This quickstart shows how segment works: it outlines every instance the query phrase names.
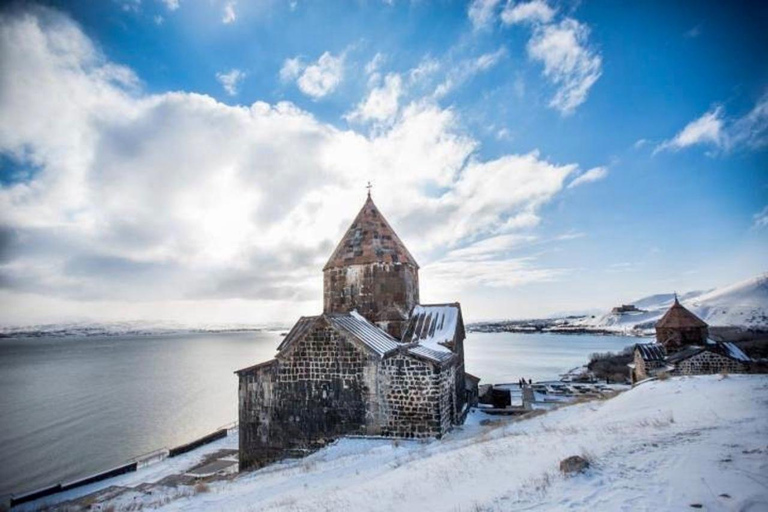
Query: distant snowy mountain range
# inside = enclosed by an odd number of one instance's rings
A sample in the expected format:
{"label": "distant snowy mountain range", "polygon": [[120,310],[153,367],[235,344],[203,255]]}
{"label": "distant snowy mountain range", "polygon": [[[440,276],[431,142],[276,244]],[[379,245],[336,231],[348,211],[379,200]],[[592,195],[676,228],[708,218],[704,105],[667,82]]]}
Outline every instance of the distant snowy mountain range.
{"label": "distant snowy mountain range", "polygon": [[195,333],[244,332],[265,331],[282,331],[286,328],[280,324],[268,325],[240,324],[202,324],[193,326],[170,322],[124,321],[122,322],[79,322],[56,324],[49,324],[18,326],[0,326],[0,337],[83,337],[167,335]]}
{"label": "distant snowy mountain range", "polygon": [[[515,320],[477,323],[469,325],[469,330],[479,332],[498,332],[503,331],[514,332],[611,333],[631,335],[649,335],[653,333],[655,324],[674,302],[674,293],[666,293],[648,296],[628,303],[636,307],[636,311],[572,314],[535,320]],[[681,303],[713,327],[727,327],[741,330],[768,331],[768,272],[732,285],[708,291],[693,291],[677,296]]]}
{"label": "distant snowy mountain range", "polygon": [[[476,323],[468,326],[471,331],[564,332],[606,332],[632,335],[652,333],[655,323],[671,305],[675,294],[665,293],[646,297],[630,302],[640,311],[597,313],[593,315],[570,315],[559,318]],[[689,292],[678,296],[681,303],[713,327],[731,327],[763,331],[768,331],[768,272],[732,285],[712,290]],[[210,332],[287,331],[286,326],[281,324],[209,324],[192,326],[169,322],[124,321],[126,322],[76,323],[18,326],[0,326],[0,337],[87,336],[134,336]]]}
{"label": "distant snowy mountain range", "polygon": [[[718,327],[736,327],[744,329],[768,330],[768,272],[732,285],[708,291],[696,291],[677,296],[681,303],[711,326]],[[577,326],[619,331],[650,330],[671,305],[674,299],[674,294],[668,293],[649,296],[630,303],[641,311],[618,313],[611,312],[571,321],[572,325]]]}

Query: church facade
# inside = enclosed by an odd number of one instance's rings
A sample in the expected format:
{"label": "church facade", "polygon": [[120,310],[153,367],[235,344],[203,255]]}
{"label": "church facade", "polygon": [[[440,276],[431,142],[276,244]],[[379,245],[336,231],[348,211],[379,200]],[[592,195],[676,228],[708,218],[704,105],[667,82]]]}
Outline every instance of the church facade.
{"label": "church facade", "polygon": [[744,373],[748,371],[751,360],[735,343],[715,341],[710,338],[708,324],[680,304],[676,296],[670,308],[655,325],[656,343],[637,344],[634,348],[633,361],[630,365],[632,384],[661,373],[673,375],[692,375],[722,373]]}
{"label": "church facade", "polygon": [[257,466],[293,453],[299,454],[318,447],[340,436],[357,435],[409,438],[440,437],[464,419],[472,391],[467,389],[464,367],[464,328],[460,304],[419,305],[418,264],[375,205],[370,195],[323,269],[324,310],[320,315],[300,318],[281,343],[274,359],[237,371],[239,387],[240,468]]}

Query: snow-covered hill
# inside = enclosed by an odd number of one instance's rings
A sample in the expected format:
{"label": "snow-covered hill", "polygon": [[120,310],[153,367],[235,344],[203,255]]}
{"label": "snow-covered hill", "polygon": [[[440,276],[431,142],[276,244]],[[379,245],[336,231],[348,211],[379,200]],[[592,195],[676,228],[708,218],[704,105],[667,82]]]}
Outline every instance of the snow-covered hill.
{"label": "snow-covered hill", "polygon": [[[723,327],[738,327],[744,329],[768,330],[768,272],[732,285],[705,292],[697,291],[680,295],[679,299],[682,304],[712,326]],[[642,311],[617,314],[610,313],[588,317],[572,323],[577,326],[620,331],[651,331],[655,323],[671,305],[674,299],[674,293],[654,295],[630,302]]]}
{"label": "snow-covered hill", "polygon": [[[305,458],[286,461],[199,489],[190,486],[172,487],[121,483],[135,489],[100,503],[93,510],[135,510],[159,507],[163,510],[206,511],[420,511],[599,510],[670,510],[749,511],[768,510],[768,376],[762,375],[715,375],[650,381],[609,400],[572,405],[531,419],[516,422],[510,418],[471,415],[468,424],[448,434],[444,439],[425,442],[376,439],[344,439]],[[559,461],[574,454],[590,459],[593,466],[581,475],[567,477],[559,472]],[[163,472],[154,469],[155,478],[144,482],[157,481]],[[142,472],[115,479],[138,478]]]}

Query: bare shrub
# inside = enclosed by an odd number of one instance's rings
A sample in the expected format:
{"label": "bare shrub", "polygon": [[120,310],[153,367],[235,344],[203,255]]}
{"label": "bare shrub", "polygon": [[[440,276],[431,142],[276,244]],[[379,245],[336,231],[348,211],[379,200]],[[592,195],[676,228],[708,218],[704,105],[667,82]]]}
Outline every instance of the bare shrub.
{"label": "bare shrub", "polygon": [[204,482],[199,482],[195,485],[194,489],[197,494],[210,492],[210,488],[208,484]]}

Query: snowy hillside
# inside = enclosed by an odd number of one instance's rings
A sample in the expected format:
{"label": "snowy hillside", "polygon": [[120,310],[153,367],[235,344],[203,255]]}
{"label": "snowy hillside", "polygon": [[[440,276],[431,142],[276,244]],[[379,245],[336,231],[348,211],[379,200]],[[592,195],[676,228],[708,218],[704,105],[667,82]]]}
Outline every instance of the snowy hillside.
{"label": "snowy hillside", "polygon": [[[645,383],[610,400],[571,406],[530,419],[516,422],[508,418],[471,415],[468,424],[441,440],[429,442],[345,439],[304,459],[288,461],[239,475],[236,479],[214,482],[201,491],[189,487],[142,487],[100,505],[117,511],[159,506],[162,510],[293,511],[367,511],[650,510],[691,510],[691,505],[706,510],[768,511],[768,376],[734,375],[687,377]],[[579,476],[567,477],[559,472],[559,462],[570,455],[581,455],[592,461],[592,467]]]}
{"label": "snowy hillside", "polygon": [[[690,292],[679,296],[680,302],[702,319],[712,326],[730,326],[748,329],[768,330],[768,273],[729,286],[705,292]],[[618,314],[608,313],[578,320],[573,325],[584,327],[621,331],[652,330],[655,323],[671,305],[674,299],[674,293],[654,295],[630,302],[643,311]]]}

